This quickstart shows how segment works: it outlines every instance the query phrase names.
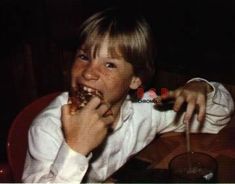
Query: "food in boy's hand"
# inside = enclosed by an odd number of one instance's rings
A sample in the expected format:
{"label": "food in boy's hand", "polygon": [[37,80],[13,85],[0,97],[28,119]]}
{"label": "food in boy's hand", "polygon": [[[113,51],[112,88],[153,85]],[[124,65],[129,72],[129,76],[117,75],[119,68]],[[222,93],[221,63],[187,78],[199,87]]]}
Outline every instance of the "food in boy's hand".
{"label": "food in boy's hand", "polygon": [[77,88],[72,88],[70,91],[69,97],[69,101],[71,104],[71,106],[72,112],[78,110],[82,108],[90,101],[93,96],[97,96],[102,100],[103,100],[103,96],[101,92],[97,90],[90,88],[89,88],[85,86],[80,86]]}

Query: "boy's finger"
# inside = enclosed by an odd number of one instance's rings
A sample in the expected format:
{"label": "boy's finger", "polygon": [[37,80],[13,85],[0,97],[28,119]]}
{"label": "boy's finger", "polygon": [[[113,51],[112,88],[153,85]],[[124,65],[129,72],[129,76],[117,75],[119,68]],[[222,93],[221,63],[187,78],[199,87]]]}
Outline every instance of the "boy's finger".
{"label": "boy's finger", "polygon": [[100,104],[101,103],[101,99],[99,97],[95,96],[93,96],[90,101],[89,101],[85,107],[87,109],[93,109],[93,110],[97,108]]}
{"label": "boy's finger", "polygon": [[206,106],[202,105],[200,106],[199,104],[199,108],[198,119],[199,122],[203,122],[204,119],[206,114]]}
{"label": "boy's finger", "polygon": [[113,115],[108,115],[110,116],[107,116],[103,118],[102,118],[106,126],[111,126],[113,124],[114,120],[114,119]]}
{"label": "boy's finger", "polygon": [[110,109],[110,105],[106,104],[107,103],[102,103],[97,109],[98,114],[102,116]]}
{"label": "boy's finger", "polygon": [[178,112],[185,101],[184,97],[182,96],[180,96],[176,98],[175,102],[174,107],[173,106],[174,111]]}
{"label": "boy's finger", "polygon": [[105,112],[104,117],[111,115],[113,115],[113,113],[110,107],[109,110]]}
{"label": "boy's finger", "polygon": [[66,115],[70,114],[70,105],[68,104],[66,104],[61,107],[61,113],[64,115]]}
{"label": "boy's finger", "polygon": [[190,120],[192,116],[195,109],[195,103],[191,102],[189,102],[187,106],[186,112],[185,113],[183,122],[185,123],[189,123]]}
{"label": "boy's finger", "polygon": [[199,96],[198,101],[197,103],[199,108],[198,115],[198,121],[202,122],[204,120],[206,112],[206,99],[204,97],[200,97]]}

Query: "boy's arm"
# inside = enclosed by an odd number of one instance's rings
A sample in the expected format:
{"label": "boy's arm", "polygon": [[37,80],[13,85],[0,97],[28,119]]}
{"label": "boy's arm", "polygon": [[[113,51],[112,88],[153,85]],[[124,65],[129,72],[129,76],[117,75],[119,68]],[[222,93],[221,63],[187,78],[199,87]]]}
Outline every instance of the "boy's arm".
{"label": "boy's arm", "polygon": [[55,126],[53,128],[53,123],[48,121],[51,125],[47,127],[34,126],[30,129],[29,134],[29,146],[27,154],[26,159],[23,176],[22,178],[23,182],[31,183],[34,182],[73,182],[80,183],[82,180],[87,170],[88,166],[88,158],[74,151],[62,140],[58,140],[59,134],[59,128]]}
{"label": "boy's arm", "polygon": [[[181,95],[180,99],[185,98],[180,102],[186,103],[185,112],[179,111],[179,109],[174,109],[178,106],[175,104],[173,110],[175,111],[168,111],[164,113],[161,113],[161,119],[157,131],[160,133],[171,131],[184,131],[185,126],[184,126],[187,121],[189,121],[191,128],[191,132],[199,132],[216,133],[223,128],[230,119],[231,115],[234,110],[233,100],[230,94],[221,84],[214,82],[208,82],[203,79],[197,78],[189,81],[186,85],[187,87],[191,85],[199,84],[199,88],[194,91],[187,90],[196,88],[186,88],[186,93],[183,93],[184,96]],[[177,94],[177,90],[182,89],[181,87],[174,92],[164,98],[172,98],[173,94],[176,102],[179,94]],[[201,88],[207,92],[203,96],[201,92]],[[190,99],[191,101],[186,101]],[[200,83],[202,84],[200,87]],[[203,85],[205,88],[203,89]]]}

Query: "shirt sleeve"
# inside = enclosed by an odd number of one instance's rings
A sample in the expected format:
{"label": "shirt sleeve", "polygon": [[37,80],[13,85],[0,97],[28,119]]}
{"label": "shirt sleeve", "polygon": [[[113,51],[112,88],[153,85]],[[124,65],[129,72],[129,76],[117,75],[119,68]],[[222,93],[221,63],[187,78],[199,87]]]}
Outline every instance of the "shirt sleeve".
{"label": "shirt sleeve", "polygon": [[[230,94],[224,87],[222,84],[215,82],[208,82],[206,79],[196,78],[189,81],[196,81],[200,80],[206,82],[213,87],[213,91],[207,95],[206,114],[204,123],[198,122],[196,112],[192,118],[190,126],[190,131],[196,133],[217,133],[223,128],[224,128],[229,121],[234,110],[234,105],[233,100]],[[157,122],[157,133],[161,134],[167,132],[172,131],[181,132],[185,130],[185,124],[183,123],[183,119],[185,112],[177,113],[172,110],[164,111],[166,112],[155,110],[152,115],[153,115],[153,121]]]}
{"label": "shirt sleeve", "polygon": [[58,127],[54,126],[50,121],[46,123],[51,123],[49,127],[35,126],[31,127],[29,134],[29,144],[22,180],[27,183],[38,182],[47,182],[51,183],[72,182],[80,183],[82,180],[87,170],[88,166],[88,158],[83,155],[78,153],[73,150],[67,145],[65,141],[58,139],[59,135],[55,133],[59,131]]}

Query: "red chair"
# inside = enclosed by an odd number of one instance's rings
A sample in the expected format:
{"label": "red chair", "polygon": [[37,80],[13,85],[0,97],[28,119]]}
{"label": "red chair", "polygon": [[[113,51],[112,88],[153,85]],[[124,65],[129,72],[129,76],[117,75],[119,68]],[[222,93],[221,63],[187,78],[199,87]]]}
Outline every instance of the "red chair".
{"label": "red chair", "polygon": [[[34,101],[23,109],[17,116],[14,120],[11,126],[8,136],[7,144],[7,148],[8,164],[5,164],[4,168],[2,170],[0,167],[0,173],[1,177],[5,180],[11,178],[13,180],[8,182],[12,182],[21,182],[21,178],[22,176],[23,170],[28,144],[28,130],[32,121],[38,113],[48,105],[59,93],[57,92],[42,97]],[[0,181],[1,182],[6,182],[8,181]]]}

